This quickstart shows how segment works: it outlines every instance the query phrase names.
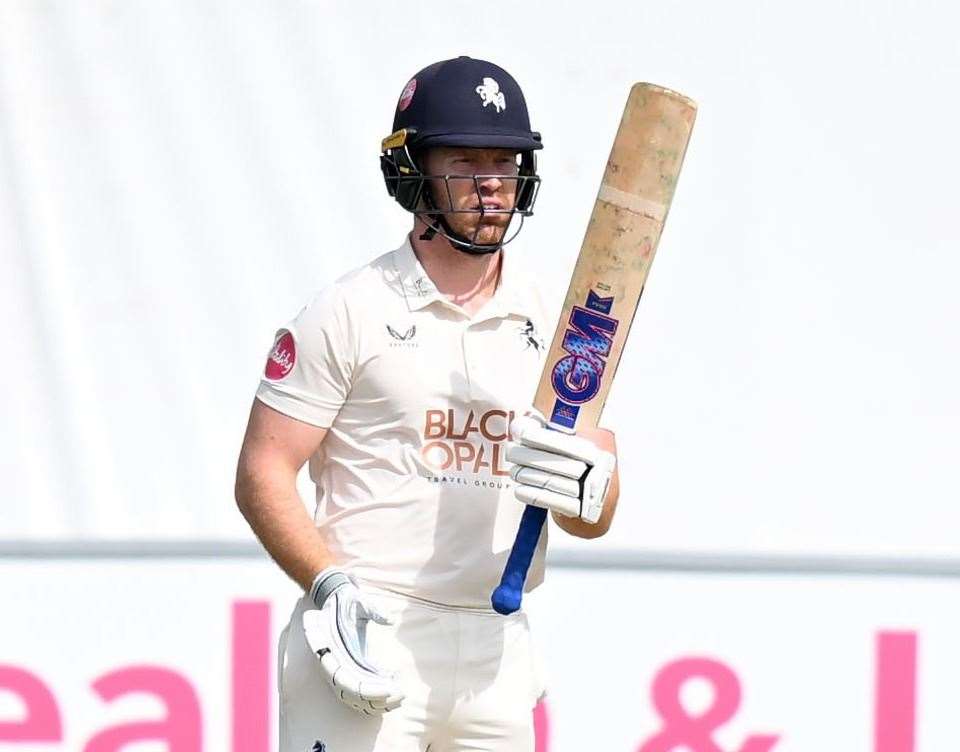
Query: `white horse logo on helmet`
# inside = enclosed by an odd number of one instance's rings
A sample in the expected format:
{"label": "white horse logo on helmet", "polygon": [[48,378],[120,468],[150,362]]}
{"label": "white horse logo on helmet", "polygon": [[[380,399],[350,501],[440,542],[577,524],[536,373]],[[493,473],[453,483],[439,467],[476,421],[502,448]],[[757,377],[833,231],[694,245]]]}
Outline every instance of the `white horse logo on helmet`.
{"label": "white horse logo on helmet", "polygon": [[489,103],[495,106],[497,113],[506,108],[506,104],[504,95],[500,90],[499,84],[493,79],[489,77],[484,77],[481,85],[477,86],[475,90],[480,96],[485,108]]}

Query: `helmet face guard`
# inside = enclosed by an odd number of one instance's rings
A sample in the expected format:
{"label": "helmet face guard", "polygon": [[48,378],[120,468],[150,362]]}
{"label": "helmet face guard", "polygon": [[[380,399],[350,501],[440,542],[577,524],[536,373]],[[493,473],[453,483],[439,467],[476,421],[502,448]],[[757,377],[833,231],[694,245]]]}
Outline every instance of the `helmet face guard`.
{"label": "helmet face guard", "polygon": [[[520,152],[518,175],[432,175],[421,171],[409,145],[412,129],[404,129],[385,139],[380,160],[381,167],[388,192],[403,208],[419,217],[428,227],[425,240],[438,233],[461,251],[477,254],[492,253],[515,238],[522,227],[524,218],[532,215],[539,189],[540,179],[536,172],[536,157],[533,151]],[[515,183],[515,199],[512,208],[498,209],[484,209],[480,183],[489,178]],[[504,215],[510,217],[500,240],[495,243],[481,243],[477,241],[485,216]],[[470,182],[477,197],[477,208],[455,210],[450,184]],[[455,214],[479,216],[479,220],[471,237],[453,231],[447,217]],[[431,186],[442,184],[446,192],[446,208],[441,209],[442,200],[435,196]],[[510,234],[511,226],[516,215],[521,220]]]}

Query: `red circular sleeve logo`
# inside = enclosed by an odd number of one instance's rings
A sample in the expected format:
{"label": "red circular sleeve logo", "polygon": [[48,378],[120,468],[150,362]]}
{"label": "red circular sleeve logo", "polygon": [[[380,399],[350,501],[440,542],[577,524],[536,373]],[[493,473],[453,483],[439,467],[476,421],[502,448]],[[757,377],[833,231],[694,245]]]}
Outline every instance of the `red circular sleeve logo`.
{"label": "red circular sleeve logo", "polygon": [[285,378],[293,369],[296,359],[296,350],[294,338],[288,330],[283,330],[279,333],[272,350],[268,357],[265,372],[266,379],[279,380]]}

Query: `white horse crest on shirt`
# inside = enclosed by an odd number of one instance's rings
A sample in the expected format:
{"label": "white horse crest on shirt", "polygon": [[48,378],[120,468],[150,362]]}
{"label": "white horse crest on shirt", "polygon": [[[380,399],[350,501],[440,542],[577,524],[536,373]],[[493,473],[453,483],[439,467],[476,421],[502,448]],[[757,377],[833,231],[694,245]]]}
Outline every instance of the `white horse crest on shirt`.
{"label": "white horse crest on shirt", "polygon": [[500,90],[499,84],[493,79],[489,77],[484,77],[481,85],[477,86],[475,90],[480,96],[485,108],[489,103],[495,106],[497,113],[506,108],[505,96]]}

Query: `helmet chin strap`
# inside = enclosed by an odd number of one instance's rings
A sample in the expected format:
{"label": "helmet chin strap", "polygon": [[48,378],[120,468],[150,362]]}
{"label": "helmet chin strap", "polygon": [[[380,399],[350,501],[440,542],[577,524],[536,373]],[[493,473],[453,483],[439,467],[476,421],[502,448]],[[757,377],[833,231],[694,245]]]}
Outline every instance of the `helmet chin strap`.
{"label": "helmet chin strap", "polygon": [[[437,235],[444,237],[456,250],[472,255],[488,255],[494,253],[510,240],[503,240],[492,244],[481,244],[475,242],[476,232],[472,240],[458,233],[452,229],[444,216],[434,216],[427,214],[416,214],[426,226],[425,231],[419,236],[421,240],[428,241]],[[506,237],[506,229],[503,236]]]}

